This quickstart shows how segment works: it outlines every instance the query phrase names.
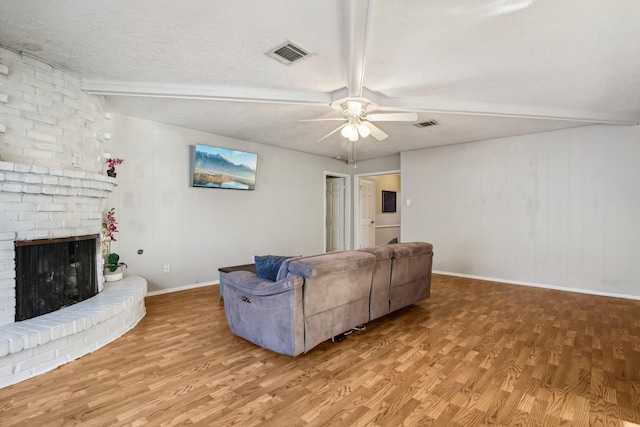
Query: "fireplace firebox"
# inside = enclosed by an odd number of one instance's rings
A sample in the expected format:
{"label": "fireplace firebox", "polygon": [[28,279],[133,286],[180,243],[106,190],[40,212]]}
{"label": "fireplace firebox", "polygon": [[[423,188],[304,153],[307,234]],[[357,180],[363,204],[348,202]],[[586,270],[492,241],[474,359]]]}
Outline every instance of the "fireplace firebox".
{"label": "fireplace firebox", "polygon": [[91,235],[57,239],[50,239],[16,242],[16,308],[15,321],[21,321],[52,312],[90,298],[97,294],[97,266],[96,259],[98,239],[98,235]]}

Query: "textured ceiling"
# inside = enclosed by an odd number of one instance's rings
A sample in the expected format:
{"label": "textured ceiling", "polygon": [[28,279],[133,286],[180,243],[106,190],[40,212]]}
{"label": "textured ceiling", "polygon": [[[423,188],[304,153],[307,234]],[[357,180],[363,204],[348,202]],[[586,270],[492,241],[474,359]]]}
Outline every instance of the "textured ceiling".
{"label": "textured ceiling", "polygon": [[[276,0],[265,2],[243,0],[204,2],[200,0],[168,1],[1,0],[0,5],[0,44],[57,65],[83,79],[86,90],[106,94],[109,111],[211,132],[217,134],[327,156],[345,156],[348,144],[339,132],[322,141],[317,141],[342,122],[297,122],[301,119],[342,117],[329,103],[365,87],[363,95],[385,109],[418,111],[418,121],[437,119],[439,126],[420,129],[407,122],[376,123],[390,137],[382,142],[369,137],[357,142],[359,159],[387,156],[407,150],[600,123],[640,123],[640,1],[498,0],[479,2],[475,0],[315,1]],[[289,39],[313,53],[288,67],[266,56],[266,52]]]}

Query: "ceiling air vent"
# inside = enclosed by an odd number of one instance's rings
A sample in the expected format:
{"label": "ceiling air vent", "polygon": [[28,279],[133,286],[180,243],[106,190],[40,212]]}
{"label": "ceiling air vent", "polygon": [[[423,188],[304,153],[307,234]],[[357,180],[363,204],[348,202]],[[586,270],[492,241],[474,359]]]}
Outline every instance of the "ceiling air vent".
{"label": "ceiling air vent", "polygon": [[270,51],[266,53],[266,55],[275,59],[282,63],[288,65],[309,55],[311,53],[296,45],[289,41],[288,41],[283,44],[278,46]]}
{"label": "ceiling air vent", "polygon": [[421,128],[438,125],[438,122],[435,120],[428,120],[430,121],[426,121],[414,124],[415,127]]}

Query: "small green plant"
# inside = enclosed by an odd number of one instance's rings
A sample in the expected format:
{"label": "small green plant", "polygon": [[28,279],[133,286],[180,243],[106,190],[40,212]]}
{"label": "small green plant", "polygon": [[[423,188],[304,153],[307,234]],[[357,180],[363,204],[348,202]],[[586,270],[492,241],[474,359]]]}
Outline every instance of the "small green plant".
{"label": "small green plant", "polygon": [[114,272],[121,266],[127,267],[126,263],[122,262],[119,262],[120,256],[116,253],[111,253],[108,255],[107,262],[105,266],[105,267],[109,268],[109,271]]}

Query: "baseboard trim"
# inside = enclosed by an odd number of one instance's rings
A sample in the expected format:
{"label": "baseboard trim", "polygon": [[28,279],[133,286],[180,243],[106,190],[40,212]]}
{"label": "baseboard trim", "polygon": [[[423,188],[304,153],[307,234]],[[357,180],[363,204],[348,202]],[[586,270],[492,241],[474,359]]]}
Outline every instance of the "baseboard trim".
{"label": "baseboard trim", "polygon": [[209,282],[205,282],[194,284],[177,287],[147,292],[147,296],[152,296],[170,293],[176,292],[208,286],[219,285],[219,281],[211,281]]}
{"label": "baseboard trim", "polygon": [[636,300],[640,300],[640,296],[634,295],[619,294],[585,289],[564,287],[528,282],[508,280],[488,277],[487,277],[442,271],[433,270],[433,273],[438,274],[461,277],[479,280],[490,281],[509,284],[542,288],[547,289],[586,294],[601,296],[627,299]]}

